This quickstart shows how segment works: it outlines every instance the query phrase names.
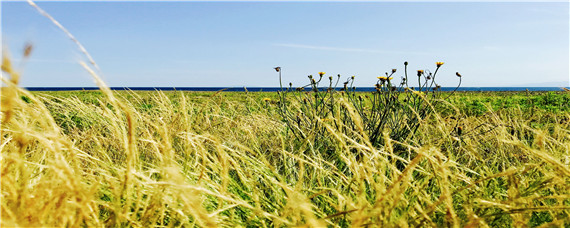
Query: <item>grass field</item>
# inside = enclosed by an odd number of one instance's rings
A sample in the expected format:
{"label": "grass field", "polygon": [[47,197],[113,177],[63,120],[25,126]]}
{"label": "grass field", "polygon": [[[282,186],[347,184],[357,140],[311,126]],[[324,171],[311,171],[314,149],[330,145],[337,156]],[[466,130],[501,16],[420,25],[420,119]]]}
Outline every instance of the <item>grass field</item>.
{"label": "grass field", "polygon": [[[2,61],[0,144],[0,226],[7,227],[380,227],[570,227],[570,92],[439,92],[435,77],[443,62],[435,62],[435,72],[420,70],[408,77],[408,62],[404,63],[404,76],[395,69],[378,78],[374,93],[350,93],[354,76],[344,83],[343,91],[332,90],[333,77],[319,71],[319,77],[309,76],[308,92],[304,87],[290,93],[111,91],[97,74],[101,70],[86,49],[65,27],[30,0],[30,5],[66,34],[90,64],[80,62],[101,90],[93,91],[30,92],[18,87],[20,78],[5,50]],[[27,44],[24,49],[22,63],[29,58],[33,45]],[[393,76],[403,76],[400,85],[392,84]],[[330,90],[319,90],[322,78]],[[275,67],[278,76],[281,85],[281,67]],[[459,88],[463,76],[457,72]]]}
{"label": "grass field", "polygon": [[161,226],[247,226],[251,227],[320,226],[466,226],[470,227],[489,226],[570,227],[570,92],[475,92],[455,93],[446,104],[421,120],[418,130],[406,141],[394,141],[384,133],[382,146],[372,146],[362,130],[349,134],[334,127],[330,120],[321,120],[325,130],[308,141],[295,137],[281,118],[278,93],[208,92],[111,92],[102,91],[28,92],[6,87],[2,94],[1,158],[2,226],[133,226],[138,227]]}

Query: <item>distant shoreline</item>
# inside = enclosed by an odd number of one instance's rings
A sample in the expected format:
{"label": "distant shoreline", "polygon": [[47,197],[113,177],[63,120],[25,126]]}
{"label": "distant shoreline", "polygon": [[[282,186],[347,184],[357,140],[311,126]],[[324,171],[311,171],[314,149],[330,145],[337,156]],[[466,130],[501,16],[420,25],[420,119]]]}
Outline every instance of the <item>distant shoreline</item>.
{"label": "distant shoreline", "polygon": [[[278,87],[208,87],[110,87],[110,89],[119,91],[122,90],[145,91],[187,91],[208,92],[219,91],[221,90],[231,92],[275,92],[281,89]],[[456,90],[459,91],[478,91],[483,92],[516,91],[565,91],[561,88],[570,88],[570,87],[461,87]],[[98,90],[100,89],[97,87],[26,87],[24,88],[30,91],[67,91]],[[366,92],[374,91],[375,87],[357,87],[355,91]],[[441,91],[453,91],[456,87],[441,87]]]}

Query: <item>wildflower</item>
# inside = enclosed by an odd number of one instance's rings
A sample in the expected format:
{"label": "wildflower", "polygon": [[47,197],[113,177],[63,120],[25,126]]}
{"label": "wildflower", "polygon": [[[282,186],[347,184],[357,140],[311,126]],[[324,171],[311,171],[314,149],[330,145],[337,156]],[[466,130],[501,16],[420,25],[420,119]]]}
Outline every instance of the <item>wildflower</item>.
{"label": "wildflower", "polygon": [[407,60],[406,62],[405,60],[404,65],[407,66],[408,64]]}
{"label": "wildflower", "polygon": [[458,72],[456,72],[456,76],[458,77],[462,77],[462,75]]}
{"label": "wildflower", "polygon": [[329,76],[329,80],[332,81],[333,79],[333,77],[331,76]]}
{"label": "wildflower", "polygon": [[351,79],[353,79],[354,81],[355,77],[354,74],[352,77],[351,75]]}
{"label": "wildflower", "polygon": [[325,73],[326,72],[318,72],[318,74],[322,77]]}
{"label": "wildflower", "polygon": [[397,70],[398,69],[392,69],[392,73],[395,73]]}
{"label": "wildflower", "polygon": [[267,102],[271,101],[271,99],[266,97],[267,98],[263,98],[263,101]]}
{"label": "wildflower", "polygon": [[417,70],[417,75],[420,76],[424,73],[424,70]]}
{"label": "wildflower", "polygon": [[436,62],[436,66],[439,68],[440,67],[445,63],[443,62]]}
{"label": "wildflower", "polygon": [[282,67],[275,67],[274,70],[275,68],[276,72],[280,72],[281,68]]}
{"label": "wildflower", "polygon": [[377,78],[383,81],[386,80],[391,80],[394,78],[392,77],[381,76],[377,77]]}

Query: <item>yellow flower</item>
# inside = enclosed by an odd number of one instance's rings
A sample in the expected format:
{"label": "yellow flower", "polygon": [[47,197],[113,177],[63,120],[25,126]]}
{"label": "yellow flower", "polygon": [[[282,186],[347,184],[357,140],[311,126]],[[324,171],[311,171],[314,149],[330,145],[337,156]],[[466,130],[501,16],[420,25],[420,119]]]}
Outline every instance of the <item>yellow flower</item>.
{"label": "yellow flower", "polygon": [[263,98],[263,101],[268,102],[272,100],[269,98]]}
{"label": "yellow flower", "polygon": [[420,76],[424,73],[424,70],[417,70],[417,75]]}
{"label": "yellow flower", "polygon": [[380,76],[376,78],[379,78],[377,79],[384,80],[391,80],[394,78],[392,77]]}
{"label": "yellow flower", "polygon": [[326,73],[324,72],[318,72],[319,75],[322,76]]}
{"label": "yellow flower", "polygon": [[443,62],[436,62],[436,66],[439,67],[443,65],[445,63]]}

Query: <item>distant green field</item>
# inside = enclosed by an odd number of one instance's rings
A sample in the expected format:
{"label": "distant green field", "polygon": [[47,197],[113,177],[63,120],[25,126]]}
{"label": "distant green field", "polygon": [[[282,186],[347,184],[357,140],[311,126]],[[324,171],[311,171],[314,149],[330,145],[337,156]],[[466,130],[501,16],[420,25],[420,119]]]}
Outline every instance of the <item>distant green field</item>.
{"label": "distant green field", "polygon": [[[542,91],[516,92],[456,92],[451,94],[449,98],[450,103],[463,111],[466,115],[481,115],[490,110],[496,111],[502,109],[509,109],[526,111],[539,110],[550,112],[570,111],[570,92],[555,92],[551,91],[547,92]],[[165,91],[163,93],[170,98],[174,98],[183,94],[191,101],[200,103],[207,100],[214,95],[226,98],[234,102],[260,101],[264,98],[269,98],[274,101],[278,101],[278,95],[274,92],[187,92]],[[98,91],[61,91],[45,92],[34,92],[34,94],[41,95],[47,95],[61,98],[76,97],[85,102],[89,102],[93,103],[96,99],[103,99],[104,95]],[[122,91],[116,91],[117,94],[122,95],[127,99],[131,99],[133,94],[137,94],[145,99],[151,99],[147,96],[154,94],[156,91],[136,91],[132,92]],[[362,94],[367,94],[363,91]]]}

